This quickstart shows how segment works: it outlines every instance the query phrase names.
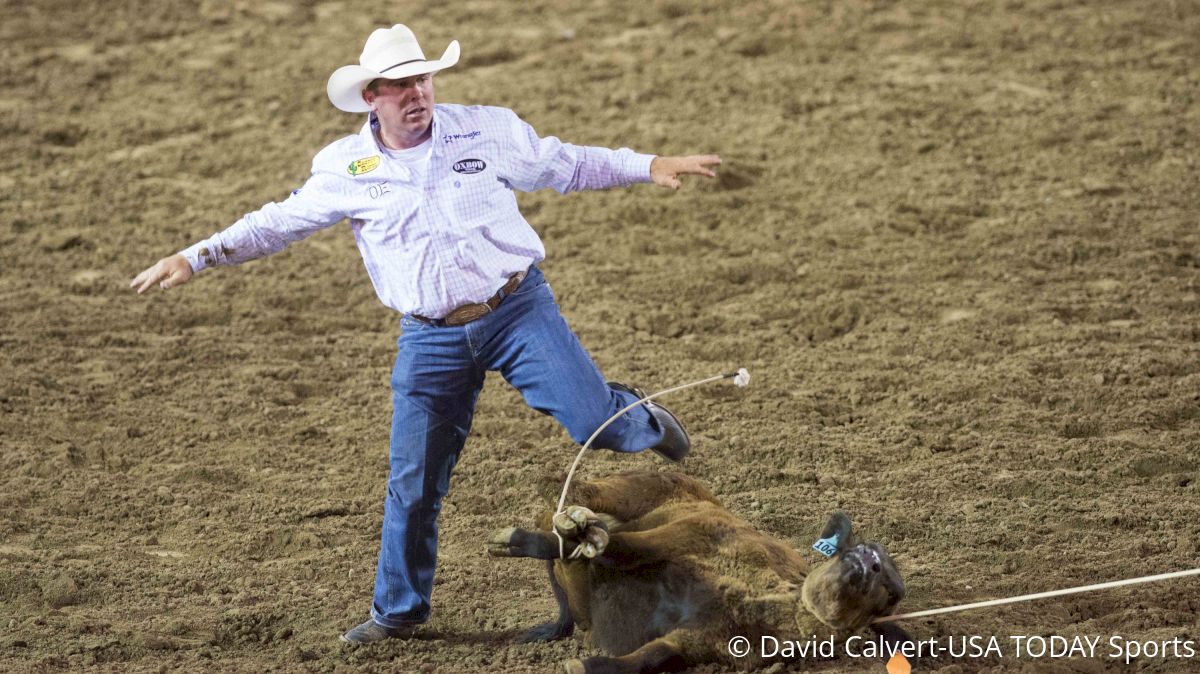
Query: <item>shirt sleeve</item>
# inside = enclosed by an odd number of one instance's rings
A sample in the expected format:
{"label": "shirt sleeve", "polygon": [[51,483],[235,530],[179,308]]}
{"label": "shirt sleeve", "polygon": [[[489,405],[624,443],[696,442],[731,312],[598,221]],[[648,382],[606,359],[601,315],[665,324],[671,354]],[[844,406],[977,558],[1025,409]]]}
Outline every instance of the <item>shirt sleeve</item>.
{"label": "shirt sleeve", "polygon": [[655,156],[635,152],[629,148],[613,149],[564,143],[555,136],[539,137],[532,127],[511,111],[505,111],[510,115],[506,150],[507,180],[512,187],[522,191],[533,191],[549,187],[561,193],[585,190],[595,190],[627,186],[635,183],[650,182],[650,165]]}
{"label": "shirt sleeve", "polygon": [[238,264],[277,253],[291,243],[307,237],[342,220],[346,216],[338,206],[336,177],[327,172],[316,170],[299,190],[295,190],[286,200],[267,204],[258,210],[247,214],[226,229],[181,251],[195,273],[210,266]]}

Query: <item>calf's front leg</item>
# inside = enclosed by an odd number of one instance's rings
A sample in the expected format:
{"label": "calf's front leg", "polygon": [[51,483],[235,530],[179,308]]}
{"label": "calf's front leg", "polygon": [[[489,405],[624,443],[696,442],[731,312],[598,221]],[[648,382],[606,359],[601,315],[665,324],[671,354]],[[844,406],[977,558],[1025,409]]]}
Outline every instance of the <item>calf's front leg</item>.
{"label": "calf's front leg", "polygon": [[559,558],[559,541],[552,533],[536,530],[531,530],[512,527],[496,530],[489,538],[486,545],[488,554],[495,557],[520,557],[550,560]]}
{"label": "calf's front leg", "polygon": [[518,643],[533,643],[554,641],[571,636],[574,631],[575,623],[571,614],[567,591],[560,585],[556,578],[554,568],[555,561],[546,561],[551,588],[557,604],[558,616],[555,621],[542,624],[527,630],[517,637]]}
{"label": "calf's front leg", "polygon": [[496,531],[487,541],[487,551],[491,556],[506,557],[529,557],[541,559],[574,558],[580,556],[589,559],[601,553],[609,542],[609,535],[605,523],[591,510],[578,506],[570,506],[562,512],[555,514],[552,519],[553,532],[510,527]]}

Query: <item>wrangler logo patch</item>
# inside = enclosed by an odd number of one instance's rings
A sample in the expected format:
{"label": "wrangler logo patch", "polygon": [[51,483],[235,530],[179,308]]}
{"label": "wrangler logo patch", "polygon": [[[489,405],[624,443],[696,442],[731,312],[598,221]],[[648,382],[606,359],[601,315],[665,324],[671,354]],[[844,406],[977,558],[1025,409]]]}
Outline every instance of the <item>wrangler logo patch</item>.
{"label": "wrangler logo patch", "polygon": [[486,163],[482,159],[467,158],[459,161],[452,165],[452,169],[461,174],[475,174],[483,171],[486,167]]}
{"label": "wrangler logo patch", "polygon": [[380,165],[381,157],[377,155],[369,157],[356,160],[350,163],[347,170],[350,175],[355,176],[367,173],[374,170]]}

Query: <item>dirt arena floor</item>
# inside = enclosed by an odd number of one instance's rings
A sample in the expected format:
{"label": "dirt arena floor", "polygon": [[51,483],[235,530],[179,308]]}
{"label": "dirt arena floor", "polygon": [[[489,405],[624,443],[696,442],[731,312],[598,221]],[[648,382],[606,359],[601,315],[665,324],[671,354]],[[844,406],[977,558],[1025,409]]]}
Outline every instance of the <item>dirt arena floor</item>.
{"label": "dirt arena floor", "polygon": [[[1193,0],[818,1],[448,2],[2,0],[0,79],[0,527],[0,671],[545,672],[593,651],[580,636],[550,645],[511,645],[514,633],[554,616],[540,564],[487,558],[482,543],[491,529],[529,522],[544,506],[533,485],[543,472],[565,472],[576,450],[562,428],[527,408],[499,376],[490,379],[444,509],[434,615],[425,638],[358,650],[339,645],[336,635],[367,616],[382,513],[397,316],[377,301],[345,223],[263,261],[205,272],[184,288],[137,296],[126,287],[135,273],[302,184],[315,151],[363,123],[327,103],[324,84],[332,69],[354,61],[372,27],[409,22],[432,57],[459,38],[464,60],[437,78],[439,101],[511,106],[545,136],[665,154],[717,152],[725,159],[717,181],[691,180],[676,194],[650,186],[600,193],[522,195],[522,209],[547,243],[545,268],[569,320],[608,377],[658,390],[743,366],[755,377],[749,389],[710,384],[666,400],[690,424],[695,450],[682,469],[706,481],[733,511],[805,550],[832,509],[842,508],[895,555],[908,584],[907,611],[1200,567],[1200,40],[1200,4]],[[913,636],[1114,635],[1141,642],[1200,638],[1200,580],[1190,579],[907,622]],[[925,671],[1103,671],[1127,666],[1108,657],[1022,660],[1006,658],[923,660]],[[656,457],[593,454],[584,462],[584,476],[663,465]],[[845,658],[783,663],[770,671],[855,672],[884,666]],[[1197,672],[1200,658],[1152,657],[1127,665],[1145,672]]]}

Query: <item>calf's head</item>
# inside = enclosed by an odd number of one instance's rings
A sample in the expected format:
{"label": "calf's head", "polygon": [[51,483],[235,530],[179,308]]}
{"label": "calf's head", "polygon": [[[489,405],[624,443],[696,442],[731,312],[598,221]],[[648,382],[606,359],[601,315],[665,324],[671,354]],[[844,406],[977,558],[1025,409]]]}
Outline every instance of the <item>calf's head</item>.
{"label": "calf's head", "polygon": [[865,626],[875,617],[891,614],[905,592],[903,581],[892,559],[878,543],[858,541],[854,536],[849,518],[843,513],[837,512],[832,515],[821,536],[823,541],[829,541],[836,549],[828,560],[820,564],[807,575],[802,590],[802,597],[805,608],[824,624],[839,630],[856,630]]}

